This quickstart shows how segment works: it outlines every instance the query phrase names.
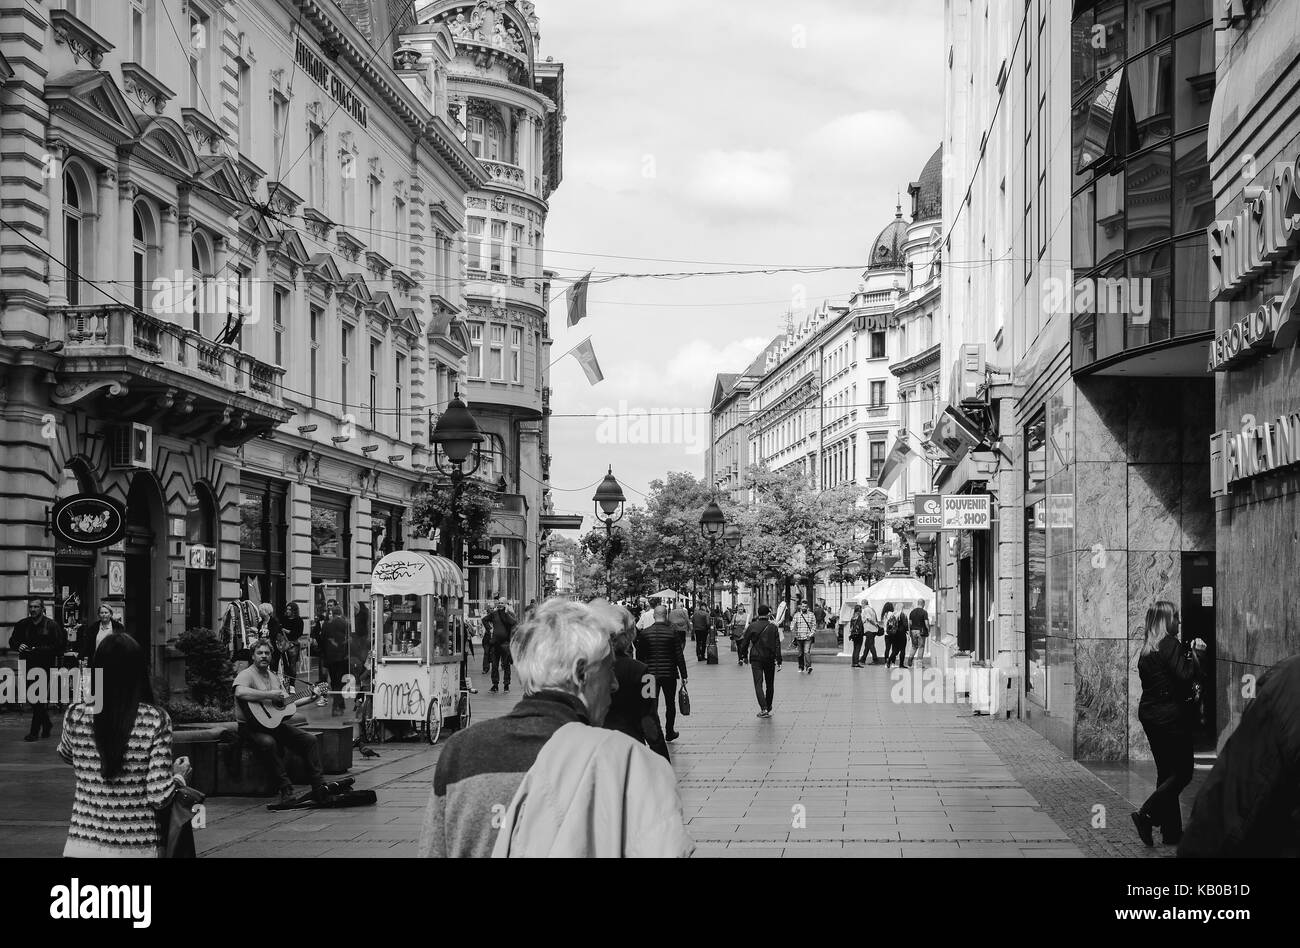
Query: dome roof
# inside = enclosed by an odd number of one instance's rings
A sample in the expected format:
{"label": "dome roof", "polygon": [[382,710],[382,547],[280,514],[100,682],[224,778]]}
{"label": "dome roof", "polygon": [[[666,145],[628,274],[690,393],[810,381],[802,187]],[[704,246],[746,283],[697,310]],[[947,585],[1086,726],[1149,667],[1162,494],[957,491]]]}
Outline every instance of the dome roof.
{"label": "dome roof", "polygon": [[942,204],[943,150],[941,145],[933,154],[923,168],[917,181],[911,184],[908,189],[912,199],[912,215],[913,221],[936,219],[942,216]]}
{"label": "dome roof", "polygon": [[907,224],[902,219],[901,205],[896,212],[896,218],[882,230],[871,246],[867,270],[879,270],[903,269],[905,265],[903,249],[907,238]]}

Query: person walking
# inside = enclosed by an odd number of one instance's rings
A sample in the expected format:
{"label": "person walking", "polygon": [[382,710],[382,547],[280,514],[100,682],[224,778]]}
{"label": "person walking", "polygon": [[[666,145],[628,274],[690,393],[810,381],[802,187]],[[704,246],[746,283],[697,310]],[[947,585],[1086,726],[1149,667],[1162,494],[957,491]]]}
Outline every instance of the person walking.
{"label": "person walking", "polygon": [[95,651],[99,644],[112,634],[125,632],[123,625],[113,617],[112,607],[102,602],[97,611],[97,618],[83,623],[78,630],[77,641],[78,663],[91,664]]}
{"label": "person walking", "polygon": [[503,668],[503,690],[508,693],[510,689],[512,658],[510,650],[510,643],[513,632],[518,623],[500,596],[496,598],[493,609],[488,615],[485,621],[491,627],[492,649],[491,677],[492,685],[490,692],[496,693],[502,677],[501,671]]}
{"label": "person walking", "polygon": [[[19,658],[28,670],[39,669],[45,672],[49,682],[48,674],[56,663],[65,635],[52,618],[45,614],[44,599],[34,598],[28,601],[28,614],[14,624],[9,641],[9,647],[17,650]],[[52,729],[52,722],[48,714],[47,702],[30,700],[33,712],[29,732],[23,739],[30,742],[49,737]]]}
{"label": "person walking", "polygon": [[1138,716],[1151,748],[1157,770],[1157,785],[1155,790],[1131,817],[1142,841],[1149,847],[1154,846],[1153,828],[1159,825],[1164,844],[1177,845],[1182,837],[1182,821],[1179,796],[1194,774],[1193,734],[1195,727],[1195,697],[1199,688],[1200,660],[1207,644],[1198,638],[1184,646],[1179,637],[1179,612],[1169,601],[1157,601],[1147,610],[1144,643],[1137,663],[1142,689]]}
{"label": "person walking", "polygon": [[684,656],[683,639],[667,620],[667,609],[661,605],[654,608],[654,621],[650,627],[640,632],[635,643],[635,658],[647,666],[647,673],[654,676],[656,687],[656,707],[659,695],[663,695],[666,701],[665,718],[666,741],[673,742],[679,735],[675,729],[678,680],[684,685],[688,678]]}
{"label": "person walking", "polygon": [[747,616],[744,606],[738,604],[733,611],[730,634],[733,649],[738,655],[738,665],[743,666],[746,662],[746,657],[741,648],[741,642],[747,624]]}
{"label": "person walking", "polygon": [[706,649],[710,625],[710,616],[704,605],[700,602],[691,618],[692,637],[695,643],[695,649],[697,656],[697,661],[704,661],[706,657]]}
{"label": "person walking", "polygon": [[627,609],[598,598],[590,604],[591,610],[604,621],[609,629],[611,648],[615,656],[614,673],[618,688],[613,694],[603,727],[620,731],[671,762],[657,710],[658,702],[652,691],[645,687],[649,674],[647,666],[632,655],[636,639],[635,620]]}
{"label": "person walking", "polygon": [[747,627],[742,635],[739,647],[742,652],[747,654],[752,673],[756,697],[759,704],[758,717],[770,717],[772,712],[775,673],[782,666],[782,659],[779,627],[770,620],[770,606],[763,605],[758,608],[757,618]]}
{"label": "person walking", "polygon": [[344,685],[344,677],[348,672],[349,633],[347,621],[343,617],[342,611],[336,601],[331,600],[332,605],[327,608],[327,615],[320,628],[320,646],[323,663],[329,675],[332,698],[331,716],[342,716],[345,712],[345,700],[342,693]]}
{"label": "person walking", "polygon": [[895,612],[895,604],[891,601],[885,603],[880,614],[880,620],[883,631],[885,650],[885,668],[890,668],[893,662],[898,620],[898,616]]}
{"label": "person walking", "polygon": [[865,628],[862,616],[862,606],[856,606],[849,623],[849,637],[852,643],[852,668],[861,668],[860,657],[861,649],[865,633]]}
{"label": "person walking", "polygon": [[282,657],[286,674],[293,675],[298,668],[302,652],[302,641],[304,634],[304,622],[297,602],[289,602],[285,608],[285,616],[281,623],[285,639],[287,644]]}
{"label": "person walking", "polygon": [[819,599],[816,605],[811,609],[817,624],[817,629],[821,630],[826,628],[827,620],[827,611],[824,599]]}
{"label": "person walking", "polygon": [[95,702],[100,707],[94,712],[90,703],[76,703],[67,710],[57,754],[74,768],[76,789],[63,857],[160,858],[164,841],[157,816],[191,774],[188,758],[173,759],[171,720],[153,699],[146,654],[132,636],[124,633],[112,633],[94,653],[94,665],[101,673]]}
{"label": "person walking", "polygon": [[795,642],[798,649],[798,660],[800,672],[812,673],[812,659],[816,628],[816,621],[806,602],[800,602],[798,609],[792,621],[792,626]]}
{"label": "person walking", "polygon": [[864,629],[864,641],[863,664],[866,664],[866,655],[870,654],[872,658],[871,665],[879,664],[880,660],[876,646],[876,638],[882,635],[882,626],[881,621],[874,608],[869,602],[864,602],[860,608]]}
{"label": "person walking", "polygon": [[910,668],[918,656],[924,658],[927,651],[929,632],[929,617],[923,603],[918,602],[917,606],[912,609],[909,615],[909,624],[912,648],[911,658],[907,661]]}

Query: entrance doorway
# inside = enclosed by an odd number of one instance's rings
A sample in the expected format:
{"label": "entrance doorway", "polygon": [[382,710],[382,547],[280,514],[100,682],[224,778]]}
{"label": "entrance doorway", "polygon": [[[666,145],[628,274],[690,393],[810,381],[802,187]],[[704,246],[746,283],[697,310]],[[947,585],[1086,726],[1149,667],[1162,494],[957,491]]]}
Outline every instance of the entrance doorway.
{"label": "entrance doorway", "polygon": [[1195,745],[1196,750],[1215,750],[1217,730],[1217,692],[1215,624],[1216,583],[1216,562],[1214,553],[1185,553],[1182,557],[1182,599],[1180,606],[1183,642],[1190,642],[1197,638],[1205,640],[1207,647],[1202,663],[1204,722],[1197,730]]}
{"label": "entrance doorway", "polygon": [[157,641],[160,646],[165,636],[162,631],[161,583],[157,581],[158,566],[165,560],[165,553],[157,547],[164,532],[162,500],[152,474],[140,472],[133,476],[127,499],[127,523],[125,567],[124,623],[128,633],[134,636],[148,654],[153,655],[154,633],[158,629]]}

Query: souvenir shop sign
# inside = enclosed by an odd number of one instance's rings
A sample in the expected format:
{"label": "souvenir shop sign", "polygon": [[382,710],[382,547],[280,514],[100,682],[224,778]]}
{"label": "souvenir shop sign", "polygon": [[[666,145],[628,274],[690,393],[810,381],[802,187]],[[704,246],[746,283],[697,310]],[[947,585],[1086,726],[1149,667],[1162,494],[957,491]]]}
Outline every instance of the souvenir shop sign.
{"label": "souvenir shop sign", "polygon": [[111,546],[124,538],[126,527],[126,516],[124,508],[114,500],[104,495],[84,494],[67,498],[55,504],[51,517],[51,528],[57,540],[79,548],[96,549]]}
{"label": "souvenir shop sign", "polygon": [[991,496],[986,495],[941,495],[942,528],[946,531],[991,530]]}

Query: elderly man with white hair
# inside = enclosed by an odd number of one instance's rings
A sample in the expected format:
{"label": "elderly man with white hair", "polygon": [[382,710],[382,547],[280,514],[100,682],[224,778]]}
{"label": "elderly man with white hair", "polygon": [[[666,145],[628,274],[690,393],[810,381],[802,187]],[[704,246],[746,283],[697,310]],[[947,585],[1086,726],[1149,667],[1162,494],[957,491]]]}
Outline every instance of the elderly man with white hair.
{"label": "elderly man with white hair", "polygon": [[512,636],[516,676],[525,696],[507,716],[475,725],[451,738],[438,761],[419,846],[421,856],[554,855],[689,855],[694,847],[685,831],[675,777],[668,763],[620,732],[600,729],[616,685],[607,621],[586,605],[553,599],[542,605]]}

